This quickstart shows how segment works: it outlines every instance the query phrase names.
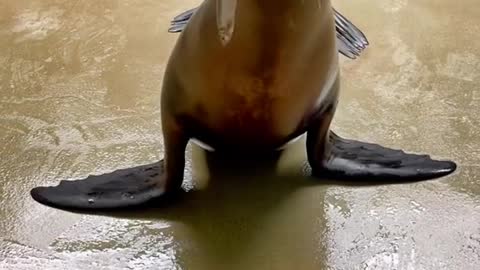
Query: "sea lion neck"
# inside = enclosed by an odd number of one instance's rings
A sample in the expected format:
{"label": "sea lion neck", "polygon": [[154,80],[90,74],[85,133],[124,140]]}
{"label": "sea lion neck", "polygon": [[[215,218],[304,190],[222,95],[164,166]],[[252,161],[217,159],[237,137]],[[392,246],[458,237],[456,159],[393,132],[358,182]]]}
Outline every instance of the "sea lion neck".
{"label": "sea lion neck", "polygon": [[331,15],[331,8],[330,0],[238,0],[210,0],[210,7],[216,7],[216,12],[217,24],[219,31],[223,34],[232,35],[234,30],[238,25],[242,26],[246,25],[249,27],[267,26],[270,28],[283,28],[285,23],[309,23],[318,22]]}
{"label": "sea lion neck", "polygon": [[[320,9],[324,9],[330,6],[330,0],[240,0],[210,0],[215,3],[217,7],[217,12],[234,13],[238,14],[237,10],[245,9],[251,11],[247,13],[261,14],[265,16],[274,15],[272,16],[295,12],[304,13],[315,13]],[[244,16],[248,16],[248,14],[243,14]]]}
{"label": "sea lion neck", "polygon": [[[244,8],[249,10],[253,13],[257,14],[265,18],[275,19],[276,18],[280,19],[286,15],[292,16],[293,15],[298,15],[298,16],[311,14],[318,13],[319,9],[323,9],[329,4],[330,0],[240,0],[216,0],[219,1],[227,1],[237,2],[240,9]],[[246,13],[244,16],[248,16]]]}
{"label": "sea lion neck", "polygon": [[[302,9],[306,8],[311,9],[317,9],[321,8],[325,2],[329,2],[329,0],[249,0],[257,3],[258,7],[263,10],[268,12],[273,10],[278,11],[287,10]],[[229,1],[231,0],[226,0]]]}
{"label": "sea lion neck", "polygon": [[267,26],[271,29],[274,28],[280,28],[284,29],[290,25],[307,25],[314,22],[317,25],[322,25],[324,19],[328,19],[331,14],[330,0],[243,0],[237,2],[238,7],[236,13],[237,21],[243,21],[244,18],[254,18],[260,25]]}

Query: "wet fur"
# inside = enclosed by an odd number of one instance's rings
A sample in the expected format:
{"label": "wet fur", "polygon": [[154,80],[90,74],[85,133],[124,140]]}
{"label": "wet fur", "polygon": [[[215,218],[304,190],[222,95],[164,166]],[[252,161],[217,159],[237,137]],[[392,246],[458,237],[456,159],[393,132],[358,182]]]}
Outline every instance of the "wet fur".
{"label": "wet fur", "polygon": [[[227,149],[236,148],[258,149],[277,148],[305,131],[311,117],[330,101],[324,101],[321,105],[317,101],[323,91],[332,91],[324,87],[338,71],[338,55],[336,50],[334,24],[332,10],[325,0],[321,9],[316,8],[316,1],[306,1],[305,6],[295,5],[288,1],[280,1],[276,8],[267,8],[263,2],[246,0],[238,3],[236,28],[230,42],[224,47],[217,36],[215,21],[215,1],[205,1],[180,36],[167,67],[167,74],[162,96],[162,107],[169,108],[167,112],[176,116],[190,128],[190,135],[215,148]],[[249,12],[249,17],[242,14]]]}

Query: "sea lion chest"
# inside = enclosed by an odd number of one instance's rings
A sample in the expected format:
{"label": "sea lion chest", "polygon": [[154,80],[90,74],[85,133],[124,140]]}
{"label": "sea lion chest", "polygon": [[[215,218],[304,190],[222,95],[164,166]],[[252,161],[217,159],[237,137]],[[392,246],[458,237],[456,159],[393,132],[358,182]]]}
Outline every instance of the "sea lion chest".
{"label": "sea lion chest", "polygon": [[228,43],[222,44],[219,39],[215,22],[211,17],[215,15],[207,7],[201,7],[181,36],[173,54],[177,78],[181,81],[184,105],[181,112],[190,123],[195,137],[199,140],[215,149],[220,147],[277,148],[305,131],[310,117],[325,104],[338,75],[337,57],[334,35],[333,19],[324,18],[325,22],[321,24],[316,17],[301,17],[297,14],[284,13],[270,18],[261,16],[250,9],[250,15],[245,15],[247,6],[240,4],[233,34]]}

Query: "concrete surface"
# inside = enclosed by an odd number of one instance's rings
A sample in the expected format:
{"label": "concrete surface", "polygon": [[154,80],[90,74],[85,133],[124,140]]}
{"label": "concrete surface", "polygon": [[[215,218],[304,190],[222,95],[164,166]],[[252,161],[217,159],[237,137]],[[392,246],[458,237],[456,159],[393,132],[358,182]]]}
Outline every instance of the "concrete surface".
{"label": "concrete surface", "polygon": [[238,169],[211,169],[209,182],[201,184],[205,176],[200,156],[198,170],[188,171],[186,180],[200,189],[178,204],[167,208],[103,215],[88,215],[51,209],[34,202],[27,193],[32,187],[155,161],[162,156],[159,111],[160,89],[165,62],[177,36],[167,32],[169,18],[194,5],[199,1],[147,0],[126,1],[2,0],[0,8],[0,269],[262,269],[300,269],[478,269],[480,262],[480,53],[480,7],[477,0],[452,1],[448,0],[335,0],[335,7],[355,22],[369,37],[371,45],[360,59],[353,61],[342,58],[342,97],[333,127],[341,135],[455,160],[461,165],[454,175],[433,181],[400,185],[347,185],[330,181],[314,181],[298,176],[304,157],[302,141],[298,143],[275,170],[284,172],[278,177],[269,176],[268,165],[263,173],[240,175]]}

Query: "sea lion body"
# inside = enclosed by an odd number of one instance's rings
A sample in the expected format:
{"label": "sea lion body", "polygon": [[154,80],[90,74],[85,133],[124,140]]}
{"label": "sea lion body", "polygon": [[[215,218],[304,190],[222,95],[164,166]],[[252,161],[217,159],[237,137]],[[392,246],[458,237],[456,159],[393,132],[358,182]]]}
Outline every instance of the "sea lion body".
{"label": "sea lion body", "polygon": [[335,40],[335,31],[332,10],[328,1],[321,1],[320,7],[317,1],[304,1],[304,5],[298,5],[290,1],[280,1],[277,9],[268,8],[258,1],[248,0],[239,1],[237,5],[235,27],[230,41],[224,45],[219,36],[216,21],[216,1],[207,0],[202,4],[180,36],[168,63],[162,95],[162,107],[166,109],[166,113],[179,117],[192,129],[191,136],[214,149],[221,151],[228,150],[238,151],[240,149],[247,151],[276,149],[306,131],[313,117],[326,106],[337,101],[338,83],[338,55]]}
{"label": "sea lion body", "polygon": [[194,139],[214,150],[236,155],[252,155],[277,149],[303,133],[307,132],[306,151],[313,176],[349,180],[413,181],[430,179],[448,175],[457,169],[455,162],[434,160],[426,155],[415,155],[369,143],[343,139],[329,129],[337,106],[339,90],[338,44],[343,44],[340,50],[345,56],[362,48],[355,42],[350,43],[357,48],[350,50],[349,42],[356,40],[353,27],[335,13],[335,20],[329,0],[206,0],[189,19],[174,48],[166,68],[162,90],[161,113],[165,155],[160,162],[116,171],[75,181],[63,181],[56,187],[37,187],[31,190],[32,197],[39,202],[59,208],[94,209],[122,208],[141,205],[159,198],[170,198],[181,190],[185,165],[185,153],[188,142]]}

